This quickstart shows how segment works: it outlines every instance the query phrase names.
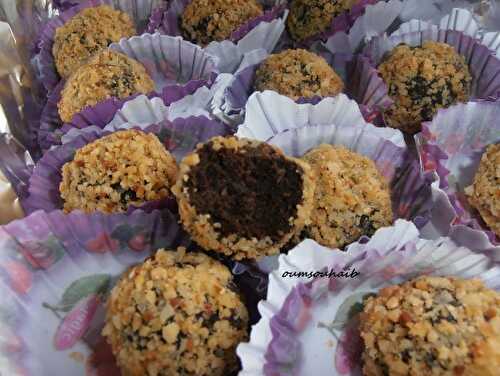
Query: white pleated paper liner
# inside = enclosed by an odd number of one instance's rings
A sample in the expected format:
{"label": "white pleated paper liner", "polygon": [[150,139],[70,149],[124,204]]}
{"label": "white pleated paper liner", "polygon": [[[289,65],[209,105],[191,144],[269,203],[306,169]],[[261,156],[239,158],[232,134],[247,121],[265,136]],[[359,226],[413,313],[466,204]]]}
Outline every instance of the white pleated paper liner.
{"label": "white pleated paper liner", "polygon": [[456,231],[455,226],[464,226],[469,227],[469,231],[465,230],[470,236],[482,238],[482,245],[471,241],[470,245],[472,249],[485,248],[500,251],[500,240],[495,235],[483,222],[478,212],[470,206],[464,192],[465,188],[471,185],[483,154],[488,145],[500,142],[500,101],[491,102],[481,101],[456,105],[444,110],[439,110],[432,122],[423,123],[422,133],[418,135],[417,144],[424,169],[428,171],[435,171],[439,175],[441,188],[445,190],[455,217],[453,222],[450,226],[450,231]]}
{"label": "white pleated paper liner", "polygon": [[[118,43],[110,45],[110,49],[123,53],[141,63],[155,82],[155,91],[150,96],[162,96],[167,101],[181,98],[192,93],[202,86],[211,84],[217,75],[216,64],[217,59],[192,43],[183,40],[179,37],[162,36],[158,34],[145,34],[127,39],[123,39]],[[62,80],[48,96],[48,100],[42,112],[38,140],[42,149],[47,149],[54,145],[60,143],[60,138],[63,132],[59,131],[63,124],[58,112],[57,104],[61,98],[64,83]],[[103,126],[109,122],[111,117],[123,104],[127,100],[112,97],[99,103],[95,106],[88,107],[75,115],[69,125],[81,128],[87,126],[91,121],[94,125]]]}
{"label": "white pleated paper liner", "polygon": [[310,150],[322,144],[339,145],[364,156],[372,160],[381,174],[387,181],[390,190],[394,220],[399,219],[406,219],[412,221],[421,229],[430,219],[430,212],[433,205],[433,196],[431,184],[435,178],[433,173],[422,174],[419,161],[407,147],[398,146],[389,140],[383,128],[377,128],[370,124],[361,125],[353,124],[340,126],[336,124],[309,126],[287,130],[270,138],[267,142],[280,148],[289,156],[301,157]]}
{"label": "white pleated paper liner", "polygon": [[[62,179],[62,168],[64,164],[73,160],[75,152],[86,145],[112,133],[101,129],[95,129],[91,132],[82,133],[71,141],[47,151],[35,166],[28,182],[28,196],[22,204],[27,214],[39,210],[50,211],[62,209],[63,203],[60,195],[59,186]],[[215,136],[228,134],[228,128],[223,124],[215,120],[204,117],[191,117],[189,118],[178,118],[172,121],[166,121],[146,127],[142,131],[156,135],[164,146],[179,162],[186,155],[194,149],[198,143],[204,142]],[[171,208],[172,199],[156,202],[146,203],[146,206]],[[122,127],[126,129],[131,127]]]}
{"label": "white pleated paper liner", "polygon": [[[363,114],[367,120],[376,119],[382,111],[392,105],[393,101],[388,97],[386,86],[370,63],[364,56],[335,53],[323,49],[320,54],[342,79],[345,85],[344,92],[361,106]],[[223,98],[219,106],[220,111],[235,124],[241,123],[245,113],[245,106],[249,98],[254,92],[255,75],[260,65],[268,55],[254,53],[253,60],[248,62],[244,68],[236,72],[231,82],[225,90]],[[324,98],[316,96],[311,98],[300,98],[295,102],[316,104]]]}
{"label": "white pleated paper liner", "polygon": [[[472,77],[471,90],[471,100],[479,99],[498,98],[500,94],[500,61],[489,48],[485,46],[479,41],[458,31],[448,30],[440,30],[432,28],[424,31],[397,35],[389,37],[385,36],[373,38],[363,51],[373,65],[374,70],[382,62],[387,53],[398,45],[402,43],[412,46],[420,46],[426,41],[433,41],[445,43],[453,47],[460,55],[464,56],[465,60],[468,65]],[[387,95],[387,87],[384,83],[382,87]]]}
{"label": "white pleated paper liner", "polygon": [[[236,135],[240,137],[256,139],[266,141],[279,133],[292,129],[322,125],[330,125],[334,124],[340,129],[346,129],[350,127],[374,127],[365,120],[357,103],[343,94],[330,98],[326,98],[315,104],[306,103],[298,104],[291,99],[271,91],[253,93],[246,105],[246,115],[244,123],[239,126]],[[379,128],[372,131],[376,134],[400,147],[405,147],[405,142],[402,133],[398,130],[387,128]]]}
{"label": "white pleated paper liner", "polygon": [[[460,247],[448,238],[425,240],[418,238],[418,231],[413,224],[400,220],[392,227],[379,230],[367,243],[353,243],[345,253],[323,247],[311,240],[305,240],[287,255],[280,255],[279,269],[271,273],[267,299],[258,304],[262,318],[258,324],[253,326],[249,343],[239,345],[237,351],[242,363],[241,376],[257,376],[361,375],[362,340],[359,336],[355,306],[362,302],[364,296],[378,292],[381,288],[406,281],[420,275],[447,276],[467,279],[479,278],[490,288],[500,291],[500,268],[485,255],[475,253],[464,247]],[[332,271],[340,275],[336,278],[321,277],[309,278],[307,273]]]}
{"label": "white pleated paper liner", "polygon": [[[287,16],[287,12],[283,1],[278,0],[261,1],[265,11],[263,15],[250,20],[232,33],[229,39],[219,42],[214,41],[204,48],[206,51],[218,57],[219,61],[218,70],[223,73],[234,73],[237,69],[245,54],[257,49],[263,49],[270,53],[274,50],[285,28],[285,21]],[[192,0],[171,0],[162,12],[161,10],[155,12],[149,23],[148,32],[159,32],[162,34],[174,36],[181,36],[180,18],[185,8]]]}
{"label": "white pleated paper liner", "polygon": [[[388,31],[397,21],[403,10],[405,1],[397,0],[389,0],[388,2],[380,1],[374,4],[369,5],[364,9],[364,14],[357,19],[348,31],[340,31],[331,36],[323,44],[333,53],[342,53],[353,54],[357,52],[361,46],[375,36],[380,35]],[[313,49],[318,48],[314,44]]]}
{"label": "white pleated paper liner", "polygon": [[120,10],[126,13],[130,16],[136,27],[138,33],[144,32],[148,23],[152,12],[163,4],[163,0],[91,0],[79,1],[77,5],[73,6],[74,0],[69,0],[73,3],[67,5],[68,1],[62,0],[55,4],[62,6],[63,11],[58,15],[50,19],[42,30],[40,37],[39,45],[40,51],[35,59],[37,62],[38,77],[48,92],[52,91],[61,79],[55,67],[54,59],[52,53],[56,29],[62,26],[83,9],[103,5],[108,5],[115,9]]}
{"label": "white pleated paper liner", "polygon": [[[175,217],[167,211],[154,211],[150,213],[136,211],[130,215],[120,214],[111,216],[98,213],[88,215],[80,212],[65,213],[58,211],[47,213],[39,211],[25,218],[0,227],[0,285],[2,292],[0,299],[0,330],[2,337],[0,356],[4,361],[1,373],[9,376],[70,375],[120,375],[110,370],[117,370],[100,334],[103,324],[105,299],[116,280],[131,266],[144,260],[159,248],[175,249],[178,245],[188,245],[189,241],[179,226]],[[110,357],[108,365],[105,361],[106,356]]]}
{"label": "white pleated paper liner", "polygon": [[403,35],[408,33],[425,31],[430,29],[435,30],[451,30],[463,32],[466,35],[476,39],[495,53],[498,58],[500,58],[500,31],[488,32],[484,30],[484,25],[476,20],[477,16],[467,9],[459,8],[454,8],[450,13],[442,17],[438,22],[434,23],[420,19],[413,19],[401,25],[392,35]]}

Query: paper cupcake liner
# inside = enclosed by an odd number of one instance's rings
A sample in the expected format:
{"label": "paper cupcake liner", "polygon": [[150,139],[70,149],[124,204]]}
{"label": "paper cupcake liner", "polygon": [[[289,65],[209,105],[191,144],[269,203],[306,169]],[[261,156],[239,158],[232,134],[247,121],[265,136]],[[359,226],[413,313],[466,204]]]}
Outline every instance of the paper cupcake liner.
{"label": "paper cupcake liner", "polygon": [[[382,1],[366,6],[364,14],[357,18],[351,28],[347,31],[339,31],[327,39],[323,44],[333,53],[341,53],[352,54],[356,53],[361,46],[370,39],[375,36],[380,35],[389,30],[393,25],[400,15],[404,8],[403,0],[390,0],[387,2]],[[313,49],[317,47],[313,44]]]}
{"label": "paper cupcake liner", "polygon": [[[59,185],[62,179],[61,170],[64,164],[72,160],[76,151],[86,145],[102,137],[111,133],[98,128],[91,132],[86,132],[69,142],[47,151],[35,167],[29,181],[29,196],[24,202],[24,206],[27,213],[31,213],[38,210],[43,210],[47,212],[54,210],[62,209],[62,201],[59,190]],[[219,122],[205,117],[192,117],[187,119],[179,118],[171,122],[167,121],[143,129],[144,133],[154,133],[178,161],[194,149],[197,144],[217,135],[227,135],[227,127]],[[123,129],[128,128],[123,125]]]}
{"label": "paper cupcake liner", "polygon": [[[192,0],[171,0],[160,17],[157,12],[150,22],[147,29],[151,32],[159,32],[162,34],[174,36],[182,36],[182,32],[180,22],[183,13],[186,7],[190,4]],[[233,31],[229,39],[231,41],[235,42],[247,35],[258,25],[263,22],[267,22],[268,23],[280,17],[283,13],[285,6],[282,1],[277,0],[275,1],[258,1],[264,6],[264,13],[260,16],[253,18]]]}
{"label": "paper cupcake liner", "polygon": [[494,246],[500,246],[500,240],[493,232],[489,231],[476,210],[470,207],[463,190],[472,184],[483,153],[488,145],[500,142],[500,101],[492,102],[482,101],[456,105],[444,110],[439,110],[433,121],[423,123],[422,133],[418,137],[417,144],[424,168],[429,171],[435,171],[439,175],[441,188],[445,190],[456,217],[453,225],[464,225],[471,228],[470,233],[485,231]]}
{"label": "paper cupcake liner", "polygon": [[65,125],[61,128],[62,136],[60,140],[63,144],[69,142],[83,133],[88,132],[93,132],[98,128],[111,132],[122,129],[133,127],[144,129],[151,125],[160,123],[166,121],[172,121],[178,118],[188,118],[194,116],[199,116],[210,117],[211,102],[220,85],[219,78],[222,76],[218,76],[217,80],[211,87],[203,86],[197,89],[193,94],[185,95],[179,99],[171,95],[169,96],[162,95],[162,97],[149,98],[144,95],[140,95],[125,102],[123,106],[114,113],[113,117],[100,114],[93,121],[87,120],[82,127],[70,125]]}
{"label": "paper cupcake liner", "polygon": [[[265,10],[264,14],[249,21],[234,31],[229,39],[219,42],[212,42],[204,49],[208,52],[218,57],[219,61],[217,67],[221,73],[234,73],[239,67],[246,54],[256,49],[263,49],[270,53],[274,50],[285,28],[285,21],[287,14],[283,1],[277,0],[270,1],[261,1]],[[192,0],[174,0],[169,2],[164,11],[157,11],[152,17],[148,26],[148,32],[159,32],[167,35],[178,36],[182,35],[179,23],[179,20],[185,8]]]}
{"label": "paper cupcake liner", "polygon": [[[113,98],[104,101],[92,107],[88,107],[81,112],[75,115],[70,123],[66,123],[60,126],[60,118],[56,114],[59,95],[50,96],[42,117],[41,127],[39,133],[39,141],[42,148],[46,150],[53,146],[61,144],[63,139],[68,132],[75,132],[84,131],[90,127],[104,128],[126,109],[129,108],[129,102],[134,104],[141,99],[141,104],[149,107],[144,107],[132,106],[134,111],[135,118],[147,117],[152,109],[150,103],[158,103],[167,108],[178,101],[183,102],[183,98],[194,96],[196,98],[207,94],[206,81],[190,81],[186,86],[173,86],[164,88],[161,94],[137,95],[121,100]],[[183,108],[184,112],[178,111],[174,114],[185,117],[203,115],[209,114],[202,108],[196,107],[200,102],[192,101],[193,107],[189,108]],[[145,125],[149,125],[157,123],[166,118],[161,118],[156,121],[152,121]],[[174,106],[175,109],[180,106]]]}
{"label": "paper cupcake liner", "polygon": [[303,48],[309,49],[314,44],[318,42],[324,42],[334,35],[339,32],[348,32],[358,18],[362,16],[365,12],[366,8],[370,5],[376,4],[378,0],[358,0],[358,2],[348,11],[343,12],[333,18],[329,28],[323,32],[312,36],[300,42],[294,42],[291,38],[288,31],[284,37],[288,40],[284,43],[290,47]]}
{"label": "paper cupcake liner", "polygon": [[34,163],[28,151],[21,145],[9,134],[0,134],[0,170],[11,185],[19,199],[25,199],[28,194],[28,185],[27,183],[34,167]]}
{"label": "paper cupcake liner", "polygon": [[[150,96],[161,96],[167,101],[181,98],[187,94],[192,94],[195,90],[204,85],[208,85],[216,78],[215,58],[204,52],[198,47],[177,37],[144,34],[140,36],[127,39],[122,39],[119,43],[110,45],[110,49],[123,53],[143,64],[155,83],[157,93],[151,93]],[[64,126],[58,112],[57,104],[61,98],[61,94],[65,82],[61,81],[48,96],[48,100],[42,112],[38,140],[42,149],[47,149],[54,145],[60,144],[60,138],[65,130],[57,131]],[[95,106],[85,108],[82,112],[74,116],[68,127],[86,127],[90,122],[101,127],[107,124],[127,99],[110,98],[99,103]]]}
{"label": "paper cupcake liner", "polygon": [[434,180],[433,173],[425,174],[421,172],[419,160],[405,147],[398,146],[387,139],[387,133],[381,132],[382,128],[377,128],[369,124],[362,125],[352,124],[340,126],[335,124],[308,126],[289,130],[278,134],[269,139],[268,143],[279,147],[288,155],[299,158],[313,148],[322,144],[341,145],[352,151],[365,156],[373,161],[381,174],[385,177],[390,189],[394,219],[405,219],[413,221],[418,227],[422,227],[430,220],[430,212],[433,205],[433,197],[431,184]]}
{"label": "paper cupcake liner", "polygon": [[[320,54],[342,79],[345,85],[344,92],[361,105],[363,114],[367,120],[375,119],[380,111],[393,103],[387,95],[386,87],[376,70],[372,68],[368,60],[362,56],[356,55],[334,54],[327,50],[323,50]],[[240,123],[244,116],[246,103],[254,91],[255,74],[260,65],[268,55],[255,53],[253,61],[248,61],[246,67],[235,73],[231,83],[225,90],[223,100],[220,106],[221,112],[236,124]],[[316,96],[311,98],[300,98],[295,102],[317,104],[323,97]]]}
{"label": "paper cupcake liner", "polygon": [[469,10],[461,8],[454,8],[451,12],[443,17],[439,22],[435,23],[414,19],[403,24],[391,35],[394,36],[396,35],[401,36],[408,33],[417,32],[422,32],[428,30],[450,30],[459,31],[466,35],[478,40],[482,44],[491,50],[500,58],[500,32],[485,32],[483,24],[476,22],[477,15],[475,15]]}
{"label": "paper cupcake liner", "polygon": [[[104,366],[93,362],[98,359],[106,360],[104,343],[100,334],[103,324],[105,299],[114,283],[131,266],[141,262],[159,248],[175,249],[179,245],[189,246],[189,241],[177,223],[177,219],[167,211],[146,213],[141,211],[136,211],[130,215],[118,214],[112,216],[96,213],[88,215],[78,212],[68,214],[58,211],[47,213],[39,211],[24,219],[16,221],[0,228],[0,243],[3,251],[0,257],[0,285],[3,291],[0,310],[2,341],[0,356],[2,360],[2,372],[11,375],[82,375],[99,374],[99,366]],[[108,371],[107,375],[115,374]]]}
{"label": "paper cupcake liner", "polygon": [[[315,104],[297,104],[291,99],[271,91],[253,93],[246,105],[246,115],[244,123],[238,127],[237,136],[256,139],[266,141],[272,137],[286,130],[321,125],[330,125],[334,124],[341,129],[358,126],[367,127],[372,126],[364,118],[361,110],[356,102],[341,94],[333,98],[326,98]],[[406,146],[402,133],[398,130],[387,128],[379,128],[372,131],[401,148]]]}
{"label": "paper cupcake liner", "polygon": [[[371,41],[365,48],[363,52],[370,60],[374,68],[381,63],[385,55],[395,47],[401,43],[405,43],[411,46],[419,46],[426,41],[433,41],[445,43],[453,47],[459,54],[463,56],[468,65],[472,77],[471,94],[471,100],[478,99],[497,98],[500,94],[500,61],[487,47],[483,45],[477,40],[458,31],[446,30],[429,29],[425,31],[416,32],[388,37],[375,37]],[[382,87],[387,95],[387,87],[384,83]]]}
{"label": "paper cupcake liner", "polygon": [[[242,362],[243,370],[240,375],[245,376],[270,375],[277,376],[281,375],[292,376],[317,374],[342,375],[361,375],[362,340],[359,335],[354,305],[361,302],[366,294],[377,293],[381,288],[406,281],[420,275],[449,276],[467,279],[480,277],[488,288],[500,290],[500,268],[485,255],[474,253],[466,248],[457,245],[449,239],[427,240],[419,239],[417,230],[412,224],[405,221],[398,221],[393,227],[380,230],[366,243],[356,243],[350,246],[346,252],[340,252],[320,246],[312,240],[304,241],[287,255],[280,256],[279,269],[271,274],[267,300],[258,304],[262,319],[252,330],[249,344],[239,344],[237,352]],[[308,278],[307,273],[319,271],[328,272],[333,271],[344,275],[337,278]]]}
{"label": "paper cupcake liner", "polygon": [[83,9],[94,7],[106,4],[114,8],[125,12],[130,16],[136,27],[138,32],[142,33],[145,29],[152,11],[163,4],[163,0],[87,0],[78,2],[76,6],[70,6],[75,2],[72,0],[67,1],[61,0],[57,3],[64,11],[60,14],[50,19],[41,32],[39,45],[40,51],[37,58],[38,64],[37,68],[40,81],[50,93],[60,81],[60,77],[55,68],[54,60],[52,54],[52,49],[54,41],[56,29],[62,26]]}

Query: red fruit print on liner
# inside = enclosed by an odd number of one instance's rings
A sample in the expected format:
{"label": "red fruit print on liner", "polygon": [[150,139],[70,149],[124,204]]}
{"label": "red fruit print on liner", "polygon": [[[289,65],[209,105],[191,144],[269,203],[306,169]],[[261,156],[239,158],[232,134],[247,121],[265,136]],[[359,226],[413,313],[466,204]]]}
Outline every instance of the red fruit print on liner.
{"label": "red fruit print on liner", "polygon": [[35,269],[47,269],[60,259],[64,254],[63,250],[59,248],[52,248],[47,244],[42,243],[38,242],[27,242],[22,244],[18,247],[18,251],[22,254],[31,267]]}
{"label": "red fruit print on liner", "polygon": [[116,252],[119,247],[119,241],[110,237],[108,234],[104,232],[100,234],[94,239],[90,240],[86,243],[86,247],[89,252],[98,253]]}
{"label": "red fruit print on liner", "polygon": [[54,346],[56,350],[63,351],[73,347],[85,333],[89,327],[93,317],[100,303],[100,298],[95,294],[93,294],[83,299],[69,312],[59,326],[54,337]]}
{"label": "red fruit print on liner", "polygon": [[130,249],[137,252],[141,252],[145,250],[147,243],[146,245],[146,240],[144,234],[137,234],[128,241],[128,245]]}
{"label": "red fruit print on liner", "polygon": [[362,340],[359,333],[358,327],[359,323],[357,319],[354,319],[348,324],[338,341],[335,357],[335,367],[339,374],[344,375],[348,375],[356,369],[361,362],[362,346]]}
{"label": "red fruit print on liner", "polygon": [[3,270],[9,277],[8,282],[14,291],[20,294],[26,294],[32,286],[33,281],[33,277],[32,273],[27,266],[17,261],[6,261],[2,263],[1,262],[0,266]]}
{"label": "red fruit print on liner", "polygon": [[92,354],[88,357],[86,365],[86,376],[121,376],[120,370],[116,364],[115,356],[112,353],[110,345],[106,341],[102,336],[99,342],[91,349],[93,350]]}
{"label": "red fruit print on liner", "polygon": [[23,344],[22,339],[15,334],[12,329],[4,325],[0,326],[0,351],[6,353],[15,353],[20,352],[23,348]]}

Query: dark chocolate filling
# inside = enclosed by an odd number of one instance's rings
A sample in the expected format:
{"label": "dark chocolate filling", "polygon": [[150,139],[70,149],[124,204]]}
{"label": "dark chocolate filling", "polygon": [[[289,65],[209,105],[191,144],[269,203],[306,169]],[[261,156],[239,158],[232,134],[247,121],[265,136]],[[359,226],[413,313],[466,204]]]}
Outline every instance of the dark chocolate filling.
{"label": "dark chocolate filling", "polygon": [[269,145],[263,144],[258,147],[245,147],[239,151],[223,148],[216,151],[212,149],[212,144],[208,143],[198,151],[200,163],[192,168],[186,184],[191,202],[199,214],[211,214],[210,222],[222,224],[217,230],[223,236],[237,234],[242,237],[261,239],[268,236],[274,241],[278,240],[291,229],[290,218],[296,218],[297,207],[302,201],[303,181],[300,167],[280,155]]}

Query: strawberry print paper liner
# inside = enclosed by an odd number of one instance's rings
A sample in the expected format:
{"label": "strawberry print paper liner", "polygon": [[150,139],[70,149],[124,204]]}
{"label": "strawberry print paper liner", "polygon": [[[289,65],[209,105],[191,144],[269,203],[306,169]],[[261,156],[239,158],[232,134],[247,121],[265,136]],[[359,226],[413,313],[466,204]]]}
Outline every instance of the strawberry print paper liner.
{"label": "strawberry print paper liner", "polygon": [[[193,93],[203,85],[210,85],[217,76],[216,66],[216,58],[204,52],[198,47],[177,37],[143,34],[142,36],[123,39],[118,43],[113,44],[108,48],[122,53],[140,62],[145,67],[155,84],[157,92],[149,93],[150,97],[160,96],[165,99],[167,103]],[[48,97],[48,100],[42,111],[38,139],[41,148],[45,150],[60,143],[60,137],[66,131],[59,129],[64,126],[58,112],[57,104],[61,98],[61,93],[64,87],[64,81],[60,81]],[[72,121],[64,128],[73,127],[81,128],[92,122],[103,126],[112,119],[112,115],[129,99],[120,99],[112,97],[84,110],[73,117]]]}
{"label": "strawberry print paper liner", "polygon": [[104,5],[108,5],[129,15],[134,23],[139,33],[144,32],[152,12],[163,4],[163,0],[88,0],[76,2],[71,0],[69,5],[67,0],[59,0],[54,4],[63,10],[60,14],[50,19],[42,29],[38,45],[40,51],[36,57],[36,65],[38,77],[48,92],[53,90],[60,80],[60,78],[55,68],[54,60],[52,54],[52,50],[56,29],[62,26],[83,9]]}
{"label": "strawberry print paper liner", "polygon": [[441,188],[445,190],[454,216],[453,221],[449,226],[450,232],[457,226],[468,226],[470,236],[483,232],[488,236],[490,244],[488,248],[500,251],[500,241],[493,232],[488,230],[477,211],[470,207],[463,190],[472,183],[483,153],[488,145],[500,142],[500,101],[489,102],[483,101],[456,105],[447,109],[439,110],[433,121],[423,123],[422,133],[417,136],[417,144],[423,166],[426,171],[434,171],[438,174]]}
{"label": "strawberry print paper liner", "polygon": [[[433,240],[421,240],[414,225],[400,219],[393,227],[379,230],[368,242],[351,244],[345,253],[323,247],[311,240],[305,240],[288,254],[280,256],[279,269],[271,274],[267,299],[258,305],[262,318],[252,329],[250,343],[240,345],[237,351],[243,365],[242,376],[273,375],[285,375],[289,376],[319,374],[360,376],[362,341],[357,330],[357,314],[360,310],[364,296],[375,293],[383,287],[403,282],[420,275],[451,276],[468,279],[479,278],[490,288],[500,291],[500,268],[485,255],[475,253],[464,247],[459,246],[448,238]],[[309,278],[305,275],[293,278],[283,277],[285,272],[332,271],[342,275],[337,278]]]}
{"label": "strawberry print paper liner", "polygon": [[[97,129],[93,131],[83,133],[71,141],[47,151],[37,163],[29,180],[28,187],[29,196],[24,200],[23,206],[27,214],[39,210],[49,211],[62,209],[62,200],[60,196],[59,187],[62,178],[61,171],[62,167],[66,162],[71,161],[76,151],[86,145],[112,132]],[[228,133],[227,127],[219,122],[205,117],[191,117],[186,119],[180,118],[171,121],[165,121],[159,124],[152,125],[142,130],[147,133],[154,133],[164,145],[178,161],[195,148],[197,144],[217,135],[224,135]],[[171,203],[169,198],[168,202],[150,203],[154,207]]]}
{"label": "strawberry print paper liner", "polygon": [[[39,211],[24,219],[15,221],[0,228],[0,241],[2,252],[0,259],[0,285],[3,291],[0,310],[0,330],[7,346],[0,347],[0,355],[7,364],[1,371],[11,375],[89,375],[102,374],[102,365],[93,363],[100,358],[101,363],[108,353],[100,334],[103,323],[104,304],[107,295],[115,281],[131,266],[142,261],[158,249],[163,247],[171,249],[181,245],[188,245],[189,241],[177,223],[177,219],[167,211],[155,211],[148,213],[138,210],[129,215],[121,214],[112,216],[95,213],[88,215],[78,212],[68,214],[58,211],[47,213]],[[98,356],[91,355],[95,351]]]}

